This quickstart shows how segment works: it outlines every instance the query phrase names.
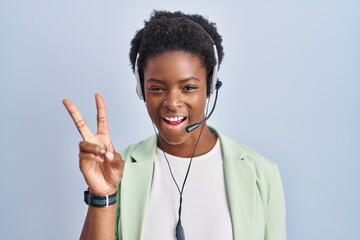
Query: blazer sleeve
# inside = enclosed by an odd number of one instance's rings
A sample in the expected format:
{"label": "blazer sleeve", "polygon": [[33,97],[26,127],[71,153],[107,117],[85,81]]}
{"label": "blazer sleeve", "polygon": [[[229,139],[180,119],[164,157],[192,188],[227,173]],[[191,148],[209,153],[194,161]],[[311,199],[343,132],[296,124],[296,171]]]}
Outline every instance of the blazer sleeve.
{"label": "blazer sleeve", "polygon": [[286,240],[286,220],[285,203],[284,196],[283,187],[278,167],[274,162],[273,164],[274,168],[272,182],[270,183],[268,200],[267,213],[266,223],[265,230],[265,240]]}

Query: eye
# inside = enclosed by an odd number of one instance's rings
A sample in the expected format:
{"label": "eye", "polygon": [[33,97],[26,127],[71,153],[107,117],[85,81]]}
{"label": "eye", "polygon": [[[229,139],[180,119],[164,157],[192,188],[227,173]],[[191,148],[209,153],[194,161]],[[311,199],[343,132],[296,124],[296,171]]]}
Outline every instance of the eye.
{"label": "eye", "polygon": [[163,91],[163,88],[158,86],[153,86],[149,87],[149,90],[154,92],[158,92]]}
{"label": "eye", "polygon": [[198,89],[198,87],[194,85],[188,85],[184,87],[184,91],[193,91],[197,89]]}

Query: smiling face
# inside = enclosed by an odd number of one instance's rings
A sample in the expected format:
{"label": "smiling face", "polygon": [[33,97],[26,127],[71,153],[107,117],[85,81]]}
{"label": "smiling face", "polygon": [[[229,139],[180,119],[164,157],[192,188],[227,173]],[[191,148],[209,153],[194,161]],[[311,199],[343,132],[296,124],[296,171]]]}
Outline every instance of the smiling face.
{"label": "smiling face", "polygon": [[[144,71],[144,89],[147,109],[151,119],[159,131],[159,137],[160,145],[163,150],[178,156],[183,155],[190,155],[184,152],[192,152],[198,137],[201,127],[190,133],[186,132],[185,128],[190,125],[199,122],[204,119],[204,111],[206,103],[206,92],[207,86],[206,81],[207,75],[205,67],[202,64],[200,58],[192,54],[180,51],[169,51],[148,59]],[[213,141],[214,136],[210,132],[206,125],[201,137],[202,139],[210,136]],[[199,149],[205,148],[201,143]]]}

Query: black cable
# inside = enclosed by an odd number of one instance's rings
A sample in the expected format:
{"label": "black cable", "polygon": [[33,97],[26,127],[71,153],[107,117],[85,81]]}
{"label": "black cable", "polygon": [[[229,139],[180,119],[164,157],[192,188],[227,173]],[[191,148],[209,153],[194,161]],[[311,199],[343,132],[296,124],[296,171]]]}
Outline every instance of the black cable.
{"label": "black cable", "polygon": [[[183,197],[182,199],[182,195],[184,190],[185,184],[187,180],[192,162],[197,147],[200,141],[201,136],[203,131],[204,125],[202,125],[198,138],[194,147],[190,161],[187,170],[182,186],[181,191],[178,184],[174,176],[168,159],[166,156],[165,152],[162,148],[160,141],[158,141],[159,145],[160,146],[169,169],[172,178],[178,190],[180,197],[179,209],[178,211],[179,217],[178,222],[176,226],[176,236],[177,240],[185,240],[185,237],[184,230],[181,223],[182,203]],[[210,100],[208,100],[206,111],[206,116],[207,116],[209,105]],[[153,123],[153,128],[158,139],[159,139],[159,137],[156,131],[154,124]]]}

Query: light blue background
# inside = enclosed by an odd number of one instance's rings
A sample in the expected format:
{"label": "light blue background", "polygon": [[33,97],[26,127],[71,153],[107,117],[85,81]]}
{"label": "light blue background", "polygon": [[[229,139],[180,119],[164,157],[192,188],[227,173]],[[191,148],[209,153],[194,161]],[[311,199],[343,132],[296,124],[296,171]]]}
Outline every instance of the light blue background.
{"label": "light blue background", "polygon": [[107,104],[113,142],[119,150],[150,135],[153,131],[144,106],[135,93],[135,82],[128,59],[130,40],[153,9],[181,10],[190,13],[201,13],[216,23],[224,39],[225,57],[219,75],[223,83],[216,111],[209,122],[236,140],[249,146],[278,163],[282,174],[287,202],[288,240],[359,240],[360,192],[360,105],[360,0],[318,0],[292,1],[270,0],[240,1],[172,1],[166,0],[140,1],[116,1],[72,0],[54,1],[38,0],[28,1],[0,0],[0,55],[1,103],[0,239],[77,239],[82,227],[85,211],[82,195],[86,186],[78,167],[78,144],[80,136],[61,103],[61,98],[70,98],[82,112],[92,129],[96,128],[95,92],[102,93]]}

